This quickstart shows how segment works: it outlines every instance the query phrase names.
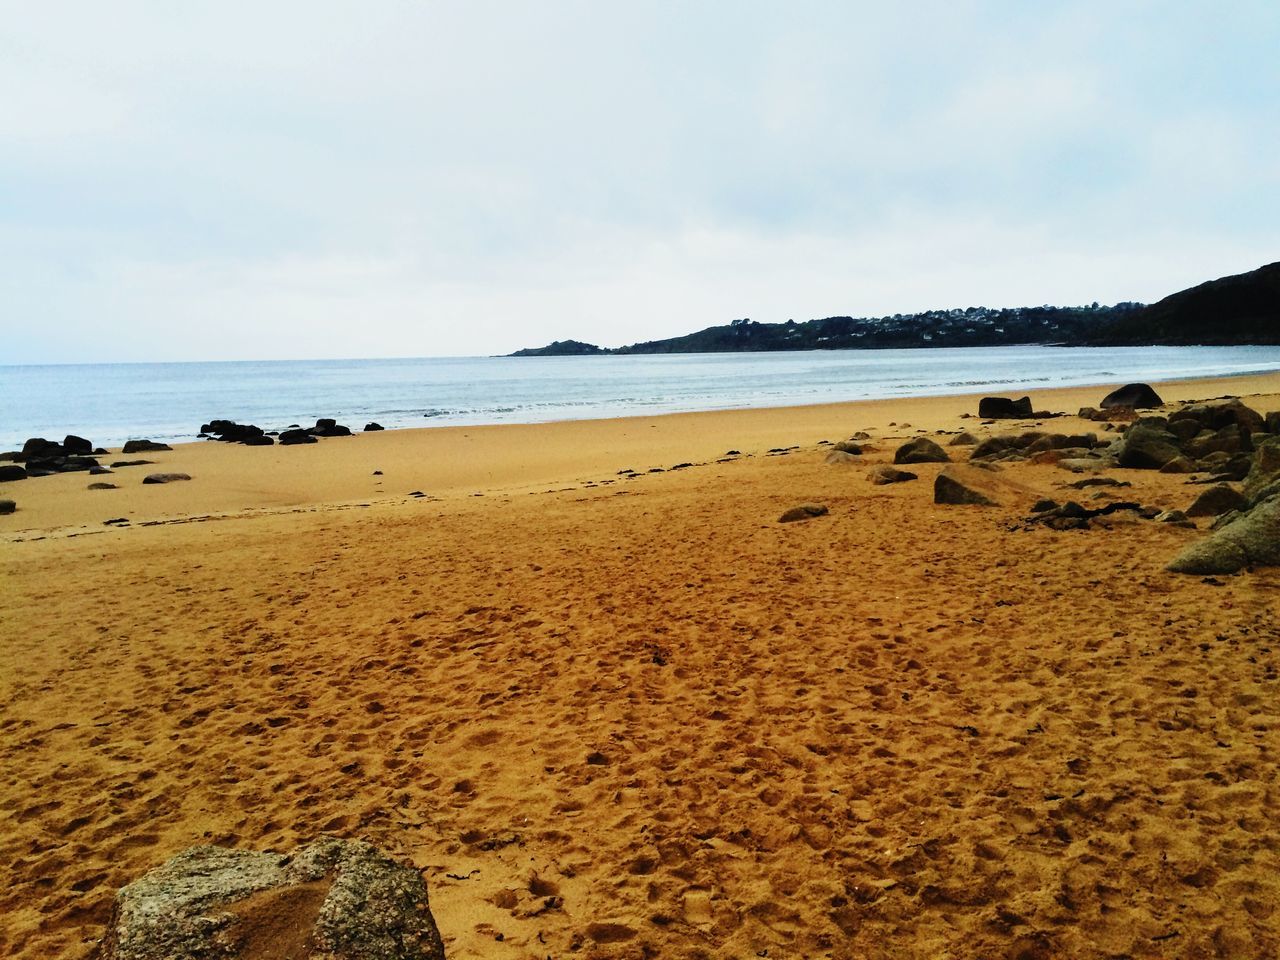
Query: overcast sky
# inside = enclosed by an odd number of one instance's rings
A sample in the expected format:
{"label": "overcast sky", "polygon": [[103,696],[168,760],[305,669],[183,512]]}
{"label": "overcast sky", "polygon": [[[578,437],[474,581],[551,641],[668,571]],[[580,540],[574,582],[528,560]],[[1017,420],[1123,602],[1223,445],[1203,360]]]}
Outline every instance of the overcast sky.
{"label": "overcast sky", "polygon": [[902,312],[938,307],[1153,300],[1182,287],[1280,259],[1280,10],[1278,2],[875,2],[378,2],[0,2],[0,363],[492,354],[569,337],[609,345],[680,334],[743,316],[763,321]]}

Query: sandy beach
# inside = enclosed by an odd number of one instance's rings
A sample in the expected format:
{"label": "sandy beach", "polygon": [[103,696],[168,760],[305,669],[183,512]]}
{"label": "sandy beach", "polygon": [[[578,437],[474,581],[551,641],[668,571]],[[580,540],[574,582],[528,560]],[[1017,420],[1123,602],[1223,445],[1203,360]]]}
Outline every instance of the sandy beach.
{"label": "sandy beach", "polygon": [[[281,850],[323,834],[366,838],[422,868],[450,958],[831,957],[843,958],[1268,957],[1280,956],[1280,568],[1210,579],[1166,573],[1168,559],[1207,530],[1140,521],[1066,532],[1021,523],[1037,498],[1087,498],[1064,487],[1077,477],[1049,463],[1007,465],[999,507],[935,506],[932,463],[914,467],[919,481],[875,487],[865,475],[909,438],[968,430],[983,438],[1029,425],[978,422],[976,395],[529,425],[385,431],[287,448],[197,442],[138,456],[155,462],[91,479],[81,472],[0,485],[19,510],[0,519],[0,823],[0,860],[10,866],[0,896],[0,957],[89,957],[120,886],[195,843]],[[1157,385],[1167,403],[1238,395],[1257,411],[1280,411],[1280,374]],[[1144,506],[1184,509],[1199,491],[1181,474],[1112,469]],[[1033,392],[1036,409],[1071,412],[1102,399],[1107,386]],[[871,436],[854,465],[827,464],[828,445],[862,431]],[[830,512],[804,523],[778,524],[782,511],[812,501]],[[1101,429],[1069,415],[1042,423],[1055,434]],[[144,487],[150,471],[187,472],[191,481]]]}

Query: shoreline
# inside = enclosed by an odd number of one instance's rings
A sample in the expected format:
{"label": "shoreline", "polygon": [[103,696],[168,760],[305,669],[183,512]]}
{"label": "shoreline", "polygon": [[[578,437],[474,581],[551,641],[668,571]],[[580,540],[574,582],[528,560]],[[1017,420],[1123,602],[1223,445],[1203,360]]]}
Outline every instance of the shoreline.
{"label": "shoreline", "polygon": [[[92,480],[117,484],[120,489],[88,491],[88,474],[77,472],[5,483],[0,494],[18,502],[17,513],[0,517],[0,538],[67,528],[99,529],[106,519],[126,518],[132,522],[364,502],[393,503],[418,492],[433,500],[530,493],[567,485],[647,483],[681,463],[710,464],[736,449],[746,455],[767,455],[769,450],[843,440],[857,431],[868,431],[881,443],[905,440],[921,431],[978,430],[977,402],[987,391],[774,407],[760,407],[534,423],[401,428],[321,440],[314,445],[254,447],[208,440],[174,444],[172,451],[130,456],[155,465],[123,468]],[[1280,371],[1259,375],[1151,381],[1167,404],[1226,395],[1280,396]],[[1030,391],[1034,406],[1067,414],[1044,423],[1061,432],[1097,430],[1099,425],[1076,419],[1079,407],[1096,405],[1117,382]],[[151,471],[189,473],[192,481],[142,486],[142,476]],[[1037,421],[1000,421],[981,429],[991,434],[1025,429]],[[619,478],[622,470],[634,470],[647,480]],[[114,450],[100,461],[109,465],[120,455]]]}

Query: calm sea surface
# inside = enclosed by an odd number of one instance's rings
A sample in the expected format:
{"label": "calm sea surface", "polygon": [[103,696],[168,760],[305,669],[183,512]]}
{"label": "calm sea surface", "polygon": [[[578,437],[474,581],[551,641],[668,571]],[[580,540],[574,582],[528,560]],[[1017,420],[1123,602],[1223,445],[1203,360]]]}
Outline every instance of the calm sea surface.
{"label": "calm sea surface", "polygon": [[217,417],[251,423],[270,430],[331,416],[357,430],[373,420],[388,428],[545,421],[984,391],[1033,391],[1056,386],[1213,376],[1280,369],[1280,347],[1185,347],[1069,348],[1014,346],[987,348],[544,358],[454,358],[19,366],[0,366],[0,450],[15,448],[31,435],[58,439],[71,432],[108,447],[138,437],[167,441],[193,440],[202,423]]}

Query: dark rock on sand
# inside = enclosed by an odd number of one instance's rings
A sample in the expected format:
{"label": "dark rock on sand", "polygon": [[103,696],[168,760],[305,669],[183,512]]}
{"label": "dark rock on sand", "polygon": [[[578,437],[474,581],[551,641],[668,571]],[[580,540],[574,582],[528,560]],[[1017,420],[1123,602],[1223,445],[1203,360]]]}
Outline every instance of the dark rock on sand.
{"label": "dark rock on sand", "polygon": [[1148,385],[1144,383],[1131,383],[1117,389],[1108,394],[1100,403],[1100,407],[1105,410],[1114,407],[1125,407],[1135,409],[1160,407],[1164,403],[1157,393]]}
{"label": "dark rock on sand", "polygon": [[914,464],[936,462],[945,463],[950,461],[949,456],[937,443],[926,437],[918,437],[900,446],[895,454],[894,464]]}
{"label": "dark rock on sand", "polygon": [[990,481],[977,467],[969,466],[950,465],[942,470],[935,479],[934,492],[934,500],[935,504],[998,506]]}
{"label": "dark rock on sand", "polygon": [[327,960],[444,960],[444,946],[429,907],[427,890],[417,869],[396,862],[366,842],[326,838],[286,855],[233,850],[209,846],[190,848],[119,891],[102,945],[102,960],[205,960],[241,957],[323,957]]}
{"label": "dark rock on sand", "polygon": [[1230,425],[1238,425],[1247,435],[1264,430],[1265,421],[1261,414],[1246,406],[1238,398],[1227,399],[1187,405],[1169,415],[1170,423],[1185,419],[1191,419],[1197,422],[1203,430],[1217,430]]}
{"label": "dark rock on sand", "polygon": [[0,482],[6,482],[26,479],[28,476],[27,470],[22,466],[17,464],[0,464]]}
{"label": "dark rock on sand", "polygon": [[863,451],[862,447],[857,443],[851,440],[846,440],[837,442],[833,446],[833,450],[856,455],[861,455]]}
{"label": "dark rock on sand", "polygon": [[59,443],[42,438],[30,438],[24,443],[21,453],[28,458],[34,457],[41,458],[61,456],[64,451]]}
{"label": "dark rock on sand", "polygon": [[116,484],[108,482],[95,482],[87,485],[88,490],[104,490],[119,489]]}
{"label": "dark rock on sand", "polygon": [[121,454],[127,454],[147,452],[156,452],[171,451],[172,447],[167,444],[151,441],[147,439],[136,439],[127,441],[121,449]]}
{"label": "dark rock on sand", "polygon": [[332,418],[319,418],[314,427],[310,428],[308,432],[317,437],[339,437],[352,435],[350,428],[339,424]]}
{"label": "dark rock on sand", "polygon": [[1185,512],[1188,517],[1217,516],[1233,510],[1239,510],[1247,506],[1247,499],[1242,493],[1225,484],[1218,484],[1202,492]]}
{"label": "dark rock on sand", "polygon": [[272,437],[265,434],[257,434],[245,438],[241,443],[248,446],[270,446],[274,445],[275,441]]}
{"label": "dark rock on sand", "polygon": [[89,468],[88,473],[95,476],[100,475],[107,475],[113,472],[108,468],[100,465],[96,465]]}
{"label": "dark rock on sand", "polygon": [[94,448],[92,443],[87,439],[74,435],[67,435],[62,442],[62,446],[65,451],[70,454],[81,455],[90,455],[94,453]]}
{"label": "dark rock on sand", "polygon": [[805,520],[825,515],[829,512],[825,505],[806,503],[790,509],[783,513],[778,520],[779,524]]}
{"label": "dark rock on sand", "polygon": [[981,419],[1028,419],[1032,417],[1034,412],[1030,396],[1025,396],[1017,400],[1001,397],[985,397],[980,400],[978,415]]}
{"label": "dark rock on sand", "polygon": [[1177,439],[1167,428],[1167,421],[1163,418],[1151,417],[1138,420],[1124,433],[1117,459],[1121,467],[1139,469],[1159,469],[1182,454]]}
{"label": "dark rock on sand", "polygon": [[363,429],[364,432],[370,432],[383,431],[385,428],[381,425],[375,422],[370,422],[365,425]]}
{"label": "dark rock on sand", "polygon": [[912,472],[898,469],[888,465],[878,465],[868,472],[867,478],[872,484],[883,485],[909,481],[918,479],[918,475]]}
{"label": "dark rock on sand", "polygon": [[13,514],[16,510],[16,501],[9,499],[0,499],[0,515]]}
{"label": "dark rock on sand", "polygon": [[292,445],[316,443],[318,439],[305,430],[298,428],[284,430],[278,437],[278,442],[282,445]]}
{"label": "dark rock on sand", "polygon": [[154,461],[143,459],[138,460],[116,461],[110,464],[111,468],[123,468],[128,467],[154,464]]}
{"label": "dark rock on sand", "polygon": [[948,445],[952,447],[961,446],[975,446],[979,443],[979,439],[971,433],[967,432],[961,432],[950,441]]}
{"label": "dark rock on sand", "polygon": [[1217,529],[1206,538],[1187,547],[1168,565],[1169,571],[1202,575],[1224,573],[1233,573],[1250,566],[1280,566],[1280,495],[1266,500]]}
{"label": "dark rock on sand", "polygon": [[191,478],[187,473],[157,473],[147,475],[142,482],[145,484],[164,484],[172,482],[185,481],[189,481]]}
{"label": "dark rock on sand", "polygon": [[1257,503],[1271,496],[1280,494],[1280,437],[1268,439],[1259,444],[1252,460],[1250,470],[1244,478],[1243,492],[1249,503]]}

